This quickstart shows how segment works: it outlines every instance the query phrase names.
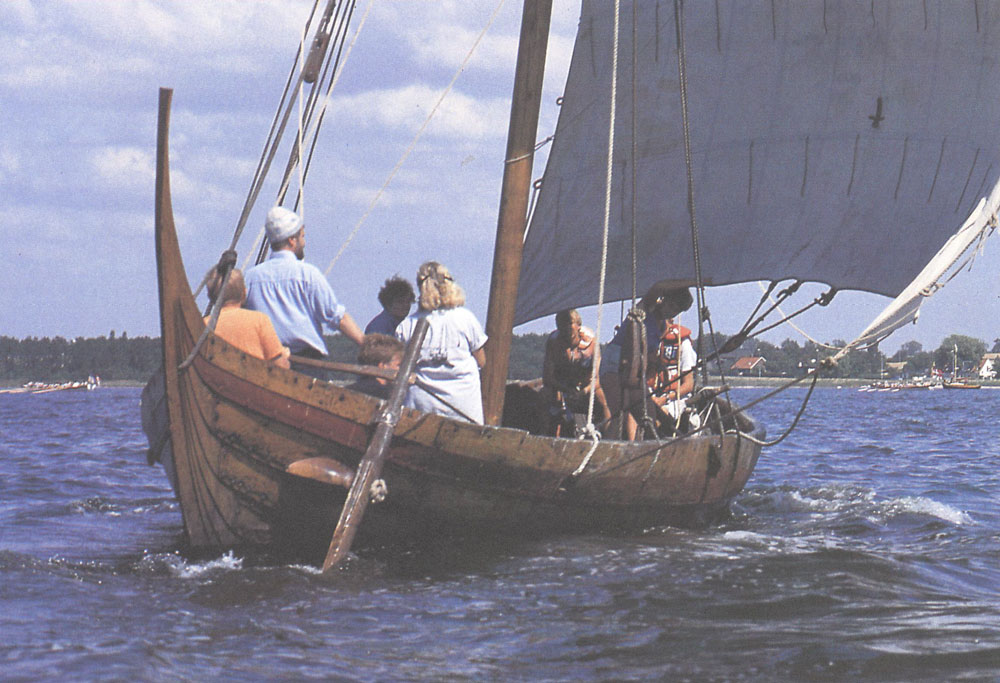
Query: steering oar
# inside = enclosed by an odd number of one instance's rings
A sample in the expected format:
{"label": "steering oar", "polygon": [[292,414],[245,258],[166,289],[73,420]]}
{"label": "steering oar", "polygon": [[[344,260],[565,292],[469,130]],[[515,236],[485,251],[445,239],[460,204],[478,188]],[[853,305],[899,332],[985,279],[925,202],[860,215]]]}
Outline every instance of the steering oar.
{"label": "steering oar", "polygon": [[412,337],[406,347],[400,367],[393,382],[387,402],[377,416],[374,434],[359,464],[343,508],[323,565],[324,573],[338,565],[350,550],[354,537],[361,522],[369,500],[371,486],[380,475],[388,446],[399,418],[410,374],[415,366],[428,325],[427,317],[422,317],[417,320]]}

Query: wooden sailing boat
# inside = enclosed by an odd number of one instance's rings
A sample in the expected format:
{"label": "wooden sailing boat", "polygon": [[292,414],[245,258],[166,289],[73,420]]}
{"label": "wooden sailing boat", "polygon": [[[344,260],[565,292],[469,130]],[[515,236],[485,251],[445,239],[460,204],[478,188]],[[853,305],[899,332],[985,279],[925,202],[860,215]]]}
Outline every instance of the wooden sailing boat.
{"label": "wooden sailing boat", "polygon": [[[339,463],[348,478],[364,453],[381,400],[254,359],[211,334],[187,369],[177,371],[205,327],[183,269],[171,212],[167,144],[170,92],[162,90],[158,147],[156,232],[166,392],[151,384],[144,395],[153,459],[162,462],[180,500],[187,537],[194,549],[258,546],[316,556],[327,547],[347,491],[343,482],[319,481],[287,472],[294,463],[321,457]],[[663,523],[692,523],[716,517],[743,487],[754,467],[761,448],[739,431],[697,436],[661,448],[655,443],[599,442],[588,469],[575,479],[570,476],[587,456],[592,442],[536,436],[519,429],[479,425],[415,411],[403,411],[382,473],[389,489],[386,501],[371,509],[361,533],[377,539],[381,534],[480,530],[516,534],[579,530],[634,530]]]}
{"label": "wooden sailing boat", "polygon": [[[584,441],[548,437],[501,425],[508,346],[513,324],[564,308],[624,299],[666,276],[697,286],[700,311],[704,286],[759,279],[809,279],[898,298],[855,342],[876,341],[915,317],[920,300],[985,232],[1000,203],[996,96],[974,107],[959,97],[998,80],[994,61],[1000,31],[971,28],[941,8],[920,29],[908,9],[901,24],[889,21],[887,8],[861,13],[856,3],[672,3],[624,3],[619,15],[606,0],[586,0],[556,139],[527,239],[523,238],[550,1],[526,0],[494,266],[484,387],[487,426],[404,410],[384,458],[388,498],[368,512],[359,533],[377,541],[397,532],[483,531],[518,534],[592,530],[617,531],[710,520],[722,513],[747,482],[758,458],[764,431],[723,402],[713,404],[729,417],[692,436],[660,442]],[[170,91],[162,91],[157,155],[156,238],[165,373],[144,391],[144,419],[152,460],[162,462],[180,501],[187,538],[194,549],[258,546],[321,556],[383,404],[374,398],[251,358],[211,334],[183,369],[205,327],[186,277],[174,229],[169,187],[168,136]],[[930,86],[907,68],[941,43],[957,46]],[[898,252],[882,277],[873,272],[872,259],[889,250]],[[881,76],[858,85],[856,67],[875,65]],[[587,240],[602,247],[592,263],[576,247]],[[985,65],[972,77],[963,75],[970,64]],[[695,210],[705,230],[699,242]],[[851,243],[852,259],[837,251]],[[825,103],[805,96],[828,93]],[[630,103],[653,102],[641,111]]]}

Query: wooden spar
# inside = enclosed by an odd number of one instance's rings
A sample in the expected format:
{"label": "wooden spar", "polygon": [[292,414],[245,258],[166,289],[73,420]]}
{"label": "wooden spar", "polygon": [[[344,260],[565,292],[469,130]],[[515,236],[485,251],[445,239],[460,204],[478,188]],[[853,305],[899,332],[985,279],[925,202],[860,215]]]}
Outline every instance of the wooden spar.
{"label": "wooden spar", "polygon": [[511,342],[513,334],[514,304],[517,294],[530,189],[533,160],[551,12],[552,0],[525,0],[524,4],[499,211],[486,330],[489,339],[485,347],[486,362],[482,372],[482,378],[485,424],[499,425],[502,413]]}
{"label": "wooden spar", "polygon": [[358,466],[330,544],[323,566],[324,573],[336,566],[349,551],[358,528],[362,520],[369,499],[371,487],[380,474],[391,439],[400,415],[409,377],[413,370],[428,327],[428,320],[425,316],[418,319],[413,334],[406,349],[396,378],[393,383],[387,404],[378,416],[374,435]]}
{"label": "wooden spar", "polygon": [[331,34],[330,20],[336,5],[336,0],[328,0],[327,4],[313,40],[310,51],[302,69],[302,80],[307,83],[312,83],[316,81],[330,40]]}
{"label": "wooden spar", "polygon": [[374,366],[313,359],[293,354],[288,358],[292,363],[321,368],[334,371],[365,376],[377,377],[391,381],[395,379],[397,375],[397,371]]}

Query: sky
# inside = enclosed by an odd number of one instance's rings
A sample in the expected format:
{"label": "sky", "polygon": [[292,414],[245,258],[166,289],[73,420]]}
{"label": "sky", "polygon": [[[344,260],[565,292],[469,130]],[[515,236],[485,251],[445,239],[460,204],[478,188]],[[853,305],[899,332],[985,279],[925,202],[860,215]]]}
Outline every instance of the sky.
{"label": "sky", "polygon": [[[158,87],[174,88],[170,143],[174,213],[189,279],[196,284],[230,242],[311,4],[302,0],[46,1],[3,0],[0,6],[0,235],[7,246],[0,254],[0,335],[16,337],[159,335],[153,235],[154,160]],[[356,225],[362,225],[328,274],[339,299],[362,326],[380,310],[376,295],[384,279],[397,273],[412,279],[421,261],[445,262],[466,291],[470,310],[485,319],[521,6],[516,0],[359,0],[352,28],[363,27],[334,92],[304,198],[308,260],[325,271]],[[924,305],[918,324],[901,329],[881,347],[889,352],[911,339],[932,350],[949,334],[966,334],[990,343],[1000,335],[999,239],[992,238],[974,265]],[[553,133],[580,7],[575,0],[555,0],[538,140]],[[821,341],[854,338],[889,300],[872,295],[843,292],[827,310],[801,318],[801,330]],[[754,284],[709,290],[707,301],[717,330],[734,331],[756,302],[760,291]],[[497,17],[408,158],[373,208],[371,203],[495,11]],[[266,185],[238,248],[242,264],[277,192],[276,181]],[[609,339],[621,308],[607,306],[600,338]],[[804,337],[785,326],[763,337],[772,343]],[[544,332],[554,327],[548,318],[518,327],[516,332]],[[543,174],[546,147],[535,161],[534,177]],[[585,324],[596,325],[595,310],[583,309]]]}

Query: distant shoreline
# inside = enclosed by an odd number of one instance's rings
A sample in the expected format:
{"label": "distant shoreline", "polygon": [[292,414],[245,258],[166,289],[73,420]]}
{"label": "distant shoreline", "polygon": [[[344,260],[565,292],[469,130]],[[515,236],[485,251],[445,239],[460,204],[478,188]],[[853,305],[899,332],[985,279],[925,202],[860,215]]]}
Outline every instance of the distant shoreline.
{"label": "distant shoreline", "polygon": [[[102,380],[99,388],[112,387],[144,387],[147,381],[131,380]],[[0,388],[15,388],[23,386],[27,380],[20,381],[18,380],[8,380],[0,379]],[[87,378],[80,380],[73,381],[83,381]]]}
{"label": "distant shoreline", "polygon": [[[782,377],[733,377],[727,376],[724,383],[734,388],[777,387],[785,384],[792,378]],[[832,387],[842,386],[857,387],[866,386],[877,380],[860,378],[821,378],[817,382],[817,386]],[[136,380],[102,380],[101,387],[124,387],[141,388],[145,386],[146,381]],[[22,386],[25,381],[5,380],[0,380],[0,388],[13,388]],[[975,380],[977,384],[987,387],[1000,387],[1000,380]],[[719,376],[709,376],[709,386],[718,386],[723,383]],[[803,379],[798,386],[808,386],[812,381]]]}

